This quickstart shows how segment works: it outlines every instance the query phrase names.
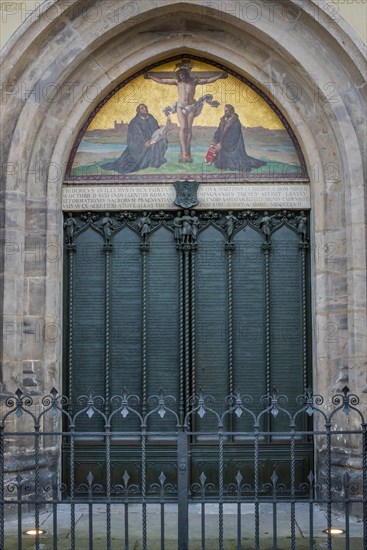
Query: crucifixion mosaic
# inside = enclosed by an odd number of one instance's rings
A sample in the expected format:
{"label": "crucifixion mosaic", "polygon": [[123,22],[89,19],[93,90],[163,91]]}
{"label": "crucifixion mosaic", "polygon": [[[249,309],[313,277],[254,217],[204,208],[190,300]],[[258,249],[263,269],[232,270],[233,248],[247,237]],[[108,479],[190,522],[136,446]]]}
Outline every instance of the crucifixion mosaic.
{"label": "crucifixion mosaic", "polygon": [[292,130],[276,106],[255,86],[230,70],[195,58],[179,58],[145,70],[121,84],[102,101],[86,122],[74,146],[68,167],[67,180],[73,181],[170,182],[179,179],[195,179],[199,181],[214,181],[246,179],[274,180],[307,178],[307,174],[302,154]]}

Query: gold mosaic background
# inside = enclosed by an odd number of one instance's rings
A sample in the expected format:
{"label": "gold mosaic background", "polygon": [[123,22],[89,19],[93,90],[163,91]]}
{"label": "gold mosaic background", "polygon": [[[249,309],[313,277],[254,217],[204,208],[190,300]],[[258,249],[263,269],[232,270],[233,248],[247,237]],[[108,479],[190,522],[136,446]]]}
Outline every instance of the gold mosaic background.
{"label": "gold mosaic background", "polygon": [[[229,103],[233,105],[244,127],[256,127],[260,126],[269,129],[284,129],[284,125],[268,104],[252,89],[235,77],[228,74],[228,78],[209,84],[196,86],[195,100],[205,94],[212,94],[220,104],[219,108],[212,108],[205,104],[203,111],[195,120],[194,125],[217,127],[224,110],[224,104]],[[162,110],[166,106],[174,104],[177,100],[177,86],[159,84],[140,75],[117,92],[102,108],[92,120],[87,130],[114,128],[114,121],[128,123],[136,115],[136,108],[139,103],[145,103],[148,107],[149,111],[157,120],[160,125],[166,125],[166,118]],[[203,62],[193,60],[192,74],[196,71],[209,71],[222,72],[218,68]],[[150,71],[177,71],[177,60],[159,66]],[[172,115],[172,122],[177,122],[177,115]]]}

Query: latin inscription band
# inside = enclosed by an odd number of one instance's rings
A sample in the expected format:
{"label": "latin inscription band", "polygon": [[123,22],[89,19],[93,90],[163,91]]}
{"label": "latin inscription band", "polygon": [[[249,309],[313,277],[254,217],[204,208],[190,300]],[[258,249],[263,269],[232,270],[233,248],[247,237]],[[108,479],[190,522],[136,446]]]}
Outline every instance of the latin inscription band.
{"label": "latin inscription band", "polygon": [[[169,209],[176,210],[178,206],[174,204],[176,194],[173,185],[167,186],[154,185],[144,186],[68,186],[63,188],[62,206],[64,211],[99,210],[116,210]],[[310,190],[308,185],[285,184],[281,185],[225,185],[219,186],[202,184],[199,188],[198,193],[199,204],[195,209],[226,209],[231,208],[236,209],[240,208],[262,209],[266,208],[273,209],[281,208],[290,209],[310,209]]]}

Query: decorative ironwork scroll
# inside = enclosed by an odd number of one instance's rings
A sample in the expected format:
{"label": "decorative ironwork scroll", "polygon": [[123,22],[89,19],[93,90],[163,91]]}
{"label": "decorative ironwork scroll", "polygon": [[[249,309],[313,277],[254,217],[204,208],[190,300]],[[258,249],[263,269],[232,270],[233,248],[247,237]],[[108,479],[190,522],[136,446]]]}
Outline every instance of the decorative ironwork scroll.
{"label": "decorative ironwork scroll", "polygon": [[[179,514],[175,518],[177,547],[181,550],[193,545],[208,546],[215,536],[222,550],[230,544],[240,549],[244,539],[258,550],[261,542],[276,548],[285,535],[283,521],[281,534],[279,528],[280,505],[290,508],[288,536],[291,549],[299,545],[295,510],[308,504],[309,514],[302,514],[303,531],[300,542],[308,536],[310,546],[332,545],[331,527],[335,518],[342,529],[346,548],[366,548],[367,524],[352,520],[352,504],[366,510],[366,451],[350,469],[335,462],[340,440],[353,437],[365,452],[367,441],[367,424],[359,398],[345,386],[340,392],[326,399],[309,389],[292,400],[275,389],[260,398],[260,410],[252,398],[239,390],[217,402],[202,390],[189,397],[185,415],[181,420],[175,411],[176,399],[161,388],[156,394],[147,396],[147,411],[142,416],[140,397],[125,390],[111,397],[107,416],[104,398],[89,392],[75,396],[77,405],[71,415],[67,399],[54,388],[45,396],[28,396],[19,389],[4,401],[0,420],[0,542],[3,548],[14,541],[21,549],[24,525],[35,526],[34,548],[40,548],[45,538],[40,529],[47,530],[47,539],[54,549],[65,545],[75,550],[82,544],[92,548],[97,527],[107,550],[112,550],[114,543],[126,548],[138,542],[144,550],[156,539],[162,549],[173,542],[166,530],[167,504],[177,501]],[[261,449],[265,434],[261,428],[263,416],[284,417],[284,465],[275,457],[271,457],[268,470],[264,471],[265,460]],[[210,431],[206,428],[200,435],[211,436],[213,454],[203,457],[199,468],[190,473],[188,466],[192,451],[190,442],[194,434],[189,426],[212,418]],[[102,421],[102,454],[83,470],[81,463],[75,459],[75,450],[82,441],[87,441],[97,415]],[[228,447],[226,426],[231,415],[240,420],[235,435],[240,442],[246,440],[251,451],[241,463],[233,463]],[[301,449],[311,434],[314,438],[320,466],[315,473],[311,458],[306,465],[303,479],[296,471]],[[171,463],[162,464],[161,456],[152,472],[152,453],[157,444],[164,455],[167,416],[173,419]],[[63,451],[68,474],[62,484],[59,479],[57,456],[51,452],[66,436],[71,444]],[[112,435],[110,428],[117,415],[121,426],[115,434],[125,438],[119,466],[110,441]],[[139,445],[133,461],[129,459],[129,425],[136,426],[135,419],[139,419]],[[218,504],[216,533],[207,531],[206,520],[208,503]],[[27,470],[13,469],[16,451],[25,447],[29,448]],[[269,520],[272,524],[268,538],[260,527],[260,506],[269,504]],[[195,511],[199,529],[189,530],[189,495],[198,505]],[[241,507],[254,505],[254,526],[244,522]],[[296,429],[298,417],[314,420],[316,428]],[[65,506],[70,507],[70,531],[65,529],[65,518],[58,515]],[[87,530],[84,522],[76,521],[75,511],[81,504],[84,508]],[[12,425],[21,423],[28,431],[13,431]],[[156,421],[154,433],[148,428],[151,417]],[[77,429],[78,421],[83,416],[85,429]],[[157,518],[157,504],[159,508],[159,522],[151,522],[148,518]],[[4,521],[11,510],[15,521]],[[49,512],[41,518],[40,511],[46,506]],[[234,519],[237,529],[226,530]],[[142,514],[135,513],[137,502],[141,506]],[[242,443],[240,451],[244,455],[247,446]],[[123,518],[120,522],[112,521],[113,516]],[[57,427],[63,422],[63,432]],[[134,509],[134,521],[129,520]]]}

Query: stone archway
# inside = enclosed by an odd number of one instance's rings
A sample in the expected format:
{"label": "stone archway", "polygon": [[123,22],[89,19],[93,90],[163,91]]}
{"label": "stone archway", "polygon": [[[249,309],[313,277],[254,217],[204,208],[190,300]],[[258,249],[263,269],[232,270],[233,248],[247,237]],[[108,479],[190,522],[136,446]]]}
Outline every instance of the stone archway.
{"label": "stone archway", "polygon": [[366,323],[365,238],[365,192],[363,186],[363,108],[364,63],[361,47],[348,32],[321,8],[315,14],[313,1],[293,1],[269,11],[265,3],[257,13],[251,11],[253,2],[233,2],[207,7],[195,1],[163,0],[159,6],[147,0],[134,4],[123,0],[111,2],[96,0],[85,9],[81,0],[65,3],[44,2],[35,17],[30,17],[5,48],[3,66],[3,146],[2,155],[4,210],[1,228],[5,245],[2,286],[0,292],[3,315],[2,387],[5,393],[20,385],[43,392],[53,385],[60,387],[62,346],[60,324],[62,271],[61,266],[61,186],[71,146],[85,119],[101,98],[122,79],[147,64],[147,56],[152,63],[173,54],[204,54],[210,59],[222,61],[253,81],[271,97],[290,121],[304,152],[311,179],[312,197],[314,379],[319,393],[328,393],[328,389],[347,383],[358,393],[366,391],[365,346]]}

